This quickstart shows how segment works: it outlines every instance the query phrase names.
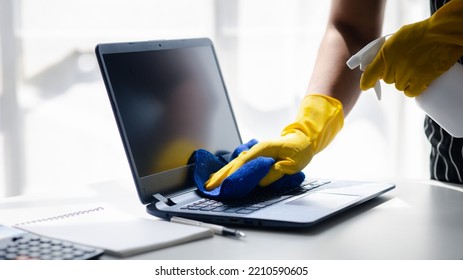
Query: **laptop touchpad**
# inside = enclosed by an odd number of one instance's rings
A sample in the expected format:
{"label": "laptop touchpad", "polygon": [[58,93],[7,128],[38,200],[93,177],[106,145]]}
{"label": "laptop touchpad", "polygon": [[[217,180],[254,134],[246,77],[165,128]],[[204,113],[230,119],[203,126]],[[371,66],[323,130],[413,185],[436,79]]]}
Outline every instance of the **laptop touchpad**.
{"label": "laptop touchpad", "polygon": [[332,194],[320,193],[313,193],[287,203],[288,204],[321,208],[335,209],[341,207],[354,201],[358,200],[359,196],[349,195]]}

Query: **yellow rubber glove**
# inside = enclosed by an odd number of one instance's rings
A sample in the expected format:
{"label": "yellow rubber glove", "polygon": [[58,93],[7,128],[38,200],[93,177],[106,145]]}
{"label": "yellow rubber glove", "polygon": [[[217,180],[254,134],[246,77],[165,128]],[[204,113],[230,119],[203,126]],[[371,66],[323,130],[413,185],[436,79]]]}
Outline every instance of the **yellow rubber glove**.
{"label": "yellow rubber glove", "polygon": [[301,105],[296,121],[282,130],[281,137],[272,141],[261,142],[252,147],[249,151],[245,151],[220,170],[211,176],[206,183],[206,189],[211,190],[219,186],[221,182],[247,162],[261,156],[274,158],[276,162],[272,167],[268,174],[259,183],[260,186],[266,186],[276,181],[286,174],[290,175],[301,171],[311,160],[313,156],[328,145],[342,127],[344,118],[343,114],[342,105],[338,100],[324,95],[316,94],[310,94],[305,97]]}
{"label": "yellow rubber glove", "polygon": [[373,61],[366,69],[361,78],[360,86],[363,91],[375,86],[377,80],[382,79],[389,84],[395,83],[395,87],[410,97],[417,96],[426,89],[431,82],[452,67],[463,54],[463,0],[452,0],[443,6],[429,18],[423,21],[404,26],[387,40]]}

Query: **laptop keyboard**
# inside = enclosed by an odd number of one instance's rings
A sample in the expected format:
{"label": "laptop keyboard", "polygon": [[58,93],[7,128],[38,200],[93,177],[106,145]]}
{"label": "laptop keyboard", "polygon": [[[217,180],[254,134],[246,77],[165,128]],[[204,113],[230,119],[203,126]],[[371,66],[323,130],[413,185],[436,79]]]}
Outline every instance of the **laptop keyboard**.
{"label": "laptop keyboard", "polygon": [[321,180],[317,180],[313,181],[304,181],[299,187],[288,190],[283,190],[276,192],[261,192],[250,197],[243,201],[231,203],[222,202],[207,198],[203,198],[180,208],[181,210],[212,212],[232,213],[243,214],[250,214],[256,211],[264,208],[289,198],[295,195],[298,195],[314,189],[329,183],[331,181]]}

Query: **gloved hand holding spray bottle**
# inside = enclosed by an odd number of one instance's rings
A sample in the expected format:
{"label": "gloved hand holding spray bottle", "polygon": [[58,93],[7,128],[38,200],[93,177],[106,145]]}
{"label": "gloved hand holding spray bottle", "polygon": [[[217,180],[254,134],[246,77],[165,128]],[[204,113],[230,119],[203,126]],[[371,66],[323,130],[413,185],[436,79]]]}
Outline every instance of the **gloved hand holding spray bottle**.
{"label": "gloved hand holding spray bottle", "polygon": [[362,77],[360,86],[363,91],[374,87],[379,100],[381,97],[381,88],[378,79],[382,79],[387,83],[394,83],[396,88],[410,97],[414,97],[418,105],[435,121],[450,134],[455,137],[463,137],[463,66],[455,61],[463,55],[463,0],[454,0],[449,2],[429,18],[423,21],[404,26],[386,40],[387,35],[373,41],[348,60],[347,65],[352,69],[358,67],[365,72]]}

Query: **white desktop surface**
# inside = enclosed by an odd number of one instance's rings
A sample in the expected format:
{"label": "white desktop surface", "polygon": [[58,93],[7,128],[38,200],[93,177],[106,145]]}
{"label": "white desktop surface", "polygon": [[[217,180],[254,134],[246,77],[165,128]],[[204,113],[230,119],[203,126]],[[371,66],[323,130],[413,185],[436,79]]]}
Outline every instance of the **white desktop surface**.
{"label": "white desktop surface", "polygon": [[[281,230],[240,227],[248,235],[243,240],[219,236],[192,242],[135,256],[130,259],[164,259],[168,260],[179,259],[463,259],[463,243],[460,238],[463,231],[463,188],[457,185],[431,181],[395,180],[397,188],[377,198],[329,219],[309,229],[297,230]],[[87,186],[76,186],[70,190],[7,198],[0,201],[0,224],[11,224],[41,217],[41,210],[48,211],[56,205],[60,205],[99,202],[109,203],[119,209],[143,216],[148,217],[143,205],[139,202],[133,182],[106,182]],[[105,255],[102,259],[113,259]]]}

